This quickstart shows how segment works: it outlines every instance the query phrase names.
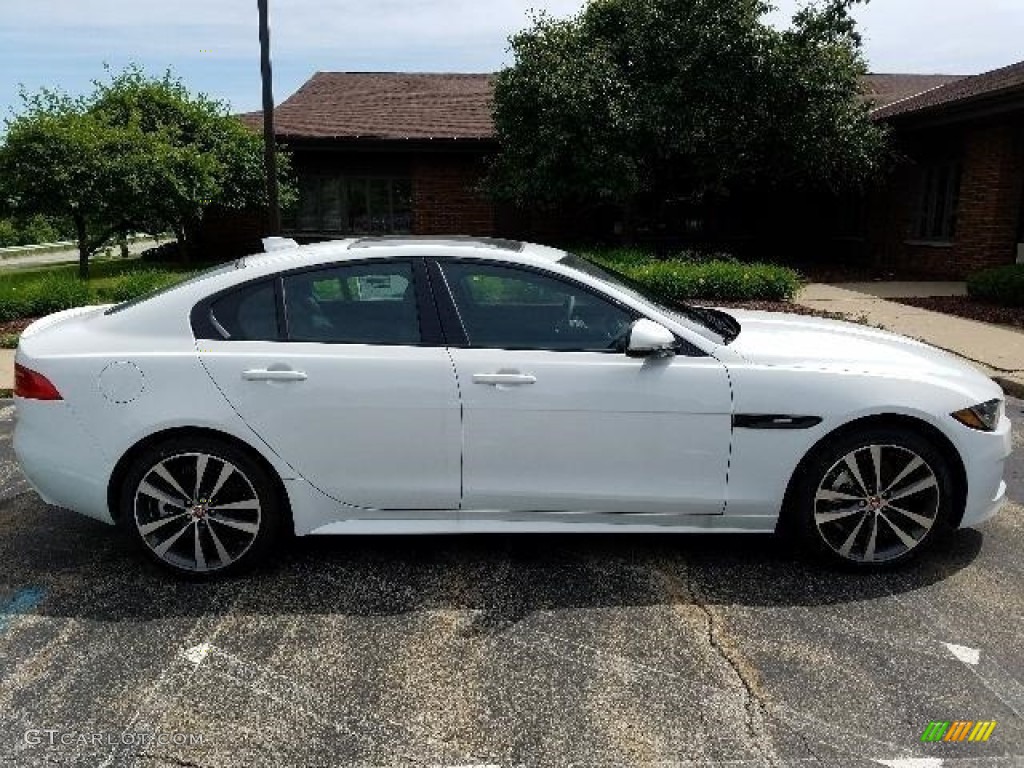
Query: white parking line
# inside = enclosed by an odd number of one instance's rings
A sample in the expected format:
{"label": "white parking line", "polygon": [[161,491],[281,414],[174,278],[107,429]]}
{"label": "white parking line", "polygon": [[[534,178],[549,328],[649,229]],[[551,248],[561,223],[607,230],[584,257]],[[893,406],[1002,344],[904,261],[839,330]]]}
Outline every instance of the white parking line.
{"label": "white parking line", "polygon": [[977,665],[980,660],[980,650],[960,645],[948,643],[942,643],[955,657],[964,663],[970,665]]}

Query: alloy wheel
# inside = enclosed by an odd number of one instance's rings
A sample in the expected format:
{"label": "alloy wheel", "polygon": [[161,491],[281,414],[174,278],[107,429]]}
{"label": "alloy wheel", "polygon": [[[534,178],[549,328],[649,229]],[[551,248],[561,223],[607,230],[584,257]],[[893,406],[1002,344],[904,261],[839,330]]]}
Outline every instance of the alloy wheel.
{"label": "alloy wheel", "polygon": [[904,446],[888,444],[872,444],[850,451],[829,468],[818,486],[814,499],[814,520],[819,536],[838,556],[859,563],[885,562],[900,558],[917,547],[925,539],[937,520],[941,501],[940,488],[935,472],[924,458]]}
{"label": "alloy wheel", "polygon": [[261,504],[253,484],[238,466],[216,455],[196,452],[177,454],[163,459],[149,469],[137,486],[134,499],[134,517],[138,533],[155,555],[176,569],[198,573],[220,570],[239,560],[250,548],[259,534],[262,520]]}

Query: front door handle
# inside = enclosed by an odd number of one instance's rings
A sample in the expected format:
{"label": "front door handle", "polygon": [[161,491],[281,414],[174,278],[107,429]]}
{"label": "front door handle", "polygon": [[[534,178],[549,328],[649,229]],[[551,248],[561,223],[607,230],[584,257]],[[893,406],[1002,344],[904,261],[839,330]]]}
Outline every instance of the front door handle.
{"label": "front door handle", "polygon": [[305,372],[291,369],[250,369],[242,372],[242,378],[248,381],[303,381],[307,379],[307,375]]}
{"label": "front door handle", "polygon": [[488,385],[498,386],[534,384],[537,380],[535,376],[530,374],[512,373],[480,373],[472,375],[474,383]]}

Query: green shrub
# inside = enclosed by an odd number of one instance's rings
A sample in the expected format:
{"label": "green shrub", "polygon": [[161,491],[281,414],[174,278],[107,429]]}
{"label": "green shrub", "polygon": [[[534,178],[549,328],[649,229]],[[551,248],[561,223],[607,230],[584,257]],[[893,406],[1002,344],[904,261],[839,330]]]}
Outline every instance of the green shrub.
{"label": "green shrub", "polygon": [[622,271],[626,268],[638,266],[650,262],[653,258],[651,253],[643,249],[632,247],[620,247],[614,248],[589,249],[580,254],[597,263]]}
{"label": "green shrub", "polygon": [[8,291],[0,296],[0,322],[12,320],[31,316],[29,310],[28,304],[25,296],[14,291]]}
{"label": "green shrub", "polygon": [[40,316],[71,307],[93,304],[114,303],[129,300],[188,278],[195,273],[175,267],[141,266],[136,262],[98,262],[92,266],[92,275],[86,283],[77,278],[77,267],[72,265],[33,270],[12,270],[0,272],[0,321]]}
{"label": "green shrub", "polygon": [[56,272],[47,274],[28,289],[30,310],[32,316],[40,316],[90,303],[90,294],[88,285],[76,277],[65,272]]}
{"label": "green shrub", "polygon": [[97,303],[117,303],[130,300],[181,281],[182,273],[174,273],[157,270],[140,270],[126,273],[110,279],[95,287],[94,294]]}
{"label": "green shrub", "polygon": [[1009,265],[982,270],[969,276],[966,284],[968,294],[972,297],[1004,305],[1017,307],[1024,306],[1024,265]]}
{"label": "green shrub", "polygon": [[801,285],[800,274],[789,268],[765,263],[744,263],[727,256],[684,253],[667,260],[657,260],[643,251],[599,251],[584,254],[587,258],[630,277],[648,290],[667,301],[697,300],[702,301],[742,301],[746,300],[779,301],[791,300]]}
{"label": "green shrub", "polygon": [[0,294],[0,320],[8,320],[26,317],[40,316],[89,303],[90,294],[88,286],[77,279],[74,275],[62,272],[49,272],[42,275],[35,281],[18,284]]}

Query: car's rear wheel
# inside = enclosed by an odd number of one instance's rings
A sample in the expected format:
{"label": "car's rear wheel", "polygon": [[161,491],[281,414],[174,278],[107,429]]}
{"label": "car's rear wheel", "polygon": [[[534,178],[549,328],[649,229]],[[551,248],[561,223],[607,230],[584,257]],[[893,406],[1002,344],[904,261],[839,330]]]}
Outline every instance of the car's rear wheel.
{"label": "car's rear wheel", "polygon": [[948,530],[954,502],[954,486],[947,460],[933,444],[915,432],[895,429],[871,429],[843,437],[821,448],[805,462],[798,478],[795,512],[801,537],[817,553],[834,562],[857,568],[876,568],[900,564],[920,555]]}
{"label": "car's rear wheel", "polygon": [[284,517],[274,483],[265,468],[247,452],[227,442],[207,437],[178,437],[149,447],[136,458],[126,476],[122,491],[120,520],[130,536],[148,556],[160,565],[182,575],[201,578],[247,569],[264,558],[281,532]]}

